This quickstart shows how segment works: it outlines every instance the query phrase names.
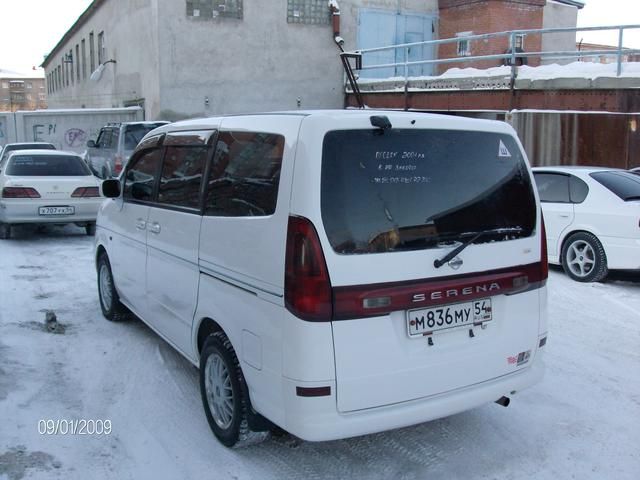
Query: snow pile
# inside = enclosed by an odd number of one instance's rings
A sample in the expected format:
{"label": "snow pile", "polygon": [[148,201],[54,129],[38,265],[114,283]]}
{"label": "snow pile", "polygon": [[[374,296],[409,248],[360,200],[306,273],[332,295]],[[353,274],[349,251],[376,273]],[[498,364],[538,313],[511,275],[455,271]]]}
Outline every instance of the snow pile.
{"label": "snow pile", "polygon": [[[552,64],[534,67],[530,66],[521,66],[517,68],[517,79],[538,80],[568,78],[578,78],[591,79],[613,77],[617,76],[617,63],[604,64],[589,62],[574,62],[566,65]],[[499,66],[486,69],[468,68],[452,68],[438,76],[429,76],[409,77],[410,80],[440,80],[470,78],[511,77],[511,66]],[[623,62],[620,77],[633,78],[640,78],[640,62]],[[371,84],[387,82],[404,82],[404,77],[397,76],[389,78],[359,79],[360,84]]]}

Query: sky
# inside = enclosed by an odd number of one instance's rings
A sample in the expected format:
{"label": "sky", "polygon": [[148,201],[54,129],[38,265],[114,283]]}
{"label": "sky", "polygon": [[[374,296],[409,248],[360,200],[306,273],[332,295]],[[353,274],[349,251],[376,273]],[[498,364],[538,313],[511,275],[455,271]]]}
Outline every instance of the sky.
{"label": "sky", "polygon": [[[27,3],[8,0],[0,0],[0,18],[2,22],[0,29],[0,69],[22,72],[31,72],[33,67],[41,64],[45,55],[51,51],[64,34],[91,2],[91,0],[31,0]],[[636,23],[640,25],[640,0],[586,0],[586,6],[578,14],[578,26],[599,26]],[[601,32],[583,33],[578,32],[577,39],[589,43],[617,44],[617,32]],[[640,48],[640,29],[626,33],[625,47]]]}

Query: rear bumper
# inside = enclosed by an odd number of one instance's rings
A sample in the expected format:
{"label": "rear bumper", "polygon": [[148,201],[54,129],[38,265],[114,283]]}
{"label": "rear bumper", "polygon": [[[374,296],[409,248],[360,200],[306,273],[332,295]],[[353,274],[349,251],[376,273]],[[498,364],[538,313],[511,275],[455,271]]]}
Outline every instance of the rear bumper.
{"label": "rear bumper", "polygon": [[607,264],[609,269],[634,270],[640,270],[640,239],[613,237],[608,237],[602,236],[600,239],[607,255]]}
{"label": "rear bumper", "polygon": [[[284,407],[286,424],[283,428],[302,439],[310,441],[326,441],[374,433],[414,425],[454,414],[489,403],[535,384],[543,378],[545,367],[539,349],[531,366],[510,374],[495,379],[434,396],[391,405],[342,414],[337,411],[336,388],[335,382],[310,383],[284,379],[285,401]],[[331,385],[331,395],[323,397],[300,397],[296,395],[296,387],[316,387]]]}
{"label": "rear bumper", "polygon": [[[57,224],[83,222],[95,222],[98,210],[103,198],[95,199],[70,199],[51,201],[36,199],[13,199],[0,201],[0,222],[12,224],[25,223],[55,223]],[[75,213],[71,215],[61,215],[47,216],[39,215],[39,208],[44,206],[74,206]]]}

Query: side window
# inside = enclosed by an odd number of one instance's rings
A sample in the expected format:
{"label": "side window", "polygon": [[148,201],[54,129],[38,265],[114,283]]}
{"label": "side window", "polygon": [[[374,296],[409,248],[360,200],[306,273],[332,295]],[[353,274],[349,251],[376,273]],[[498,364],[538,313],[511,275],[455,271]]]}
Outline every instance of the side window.
{"label": "side window", "polygon": [[589,187],[584,181],[577,177],[571,175],[569,184],[570,190],[570,198],[572,203],[581,203],[585,200],[587,195],[589,191]]}
{"label": "side window", "polygon": [[154,189],[162,158],[163,151],[162,147],[144,152],[130,163],[126,171],[123,192],[123,199],[128,200],[150,201],[153,200]]}
{"label": "side window", "polygon": [[118,147],[118,142],[119,138],[120,130],[119,128],[114,128],[112,131],[111,142],[110,140],[109,148],[113,149],[117,149]]}
{"label": "side window", "polygon": [[96,143],[98,148],[110,148],[111,142],[112,133],[112,129],[110,128],[105,128],[101,130],[101,131]]}
{"label": "side window", "polygon": [[534,175],[538,191],[542,202],[570,203],[569,190],[569,178],[567,175],[551,173],[534,173]]}
{"label": "side window", "polygon": [[247,132],[220,132],[217,143],[207,187],[205,203],[205,214],[213,216],[264,216],[273,214],[275,210],[284,145],[284,136],[275,134]]}
{"label": "side window", "polygon": [[207,147],[167,147],[162,169],[158,193],[158,202],[178,206],[192,208],[198,208],[201,182],[207,155]]}

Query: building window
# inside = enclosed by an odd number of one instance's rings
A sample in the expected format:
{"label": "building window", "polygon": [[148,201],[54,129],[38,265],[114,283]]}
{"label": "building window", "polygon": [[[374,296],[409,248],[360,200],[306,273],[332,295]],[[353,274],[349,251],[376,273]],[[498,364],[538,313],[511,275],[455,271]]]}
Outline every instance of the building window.
{"label": "building window", "polygon": [[520,35],[515,35],[515,40],[514,38],[516,51],[521,50],[519,51],[524,51],[524,39],[525,35],[523,34],[518,34]]}
{"label": "building window", "polygon": [[100,65],[104,63],[105,59],[105,55],[104,36],[104,31],[103,31],[98,34],[98,65]]}
{"label": "building window", "polygon": [[471,49],[470,40],[465,38],[473,34],[473,32],[461,32],[456,34],[456,37],[458,37],[457,48],[457,56],[471,56]]}
{"label": "building window", "polygon": [[43,93],[39,93],[39,95],[38,96],[40,101],[43,102],[46,100],[46,95]]}
{"label": "building window", "polygon": [[328,2],[324,0],[287,0],[287,23],[294,23],[328,25],[331,21],[331,15],[327,5]]}
{"label": "building window", "polygon": [[69,68],[69,75],[71,83],[72,84],[74,84],[74,65],[75,61],[73,55],[73,49],[70,49],[66,60],[67,63]]}
{"label": "building window", "polygon": [[96,67],[95,62],[95,53],[94,38],[94,34],[92,31],[89,35],[89,39],[90,61],[90,72],[92,73],[94,72]]}
{"label": "building window", "polygon": [[243,19],[243,0],[186,0],[186,14],[188,17],[204,19],[223,18],[232,18]]}
{"label": "building window", "polygon": [[82,74],[83,80],[86,80],[87,75],[86,72],[86,45],[85,38],[81,40],[82,61]]}
{"label": "building window", "polygon": [[33,83],[31,82],[26,82],[25,85],[27,89],[32,89],[33,87]]}
{"label": "building window", "polygon": [[9,83],[7,81],[3,81],[2,84],[2,88],[6,89],[9,88]]}
{"label": "building window", "polygon": [[75,64],[76,72],[76,79],[79,84],[80,80],[80,61],[79,46],[80,45],[76,44],[75,49],[75,54],[76,66]]}

